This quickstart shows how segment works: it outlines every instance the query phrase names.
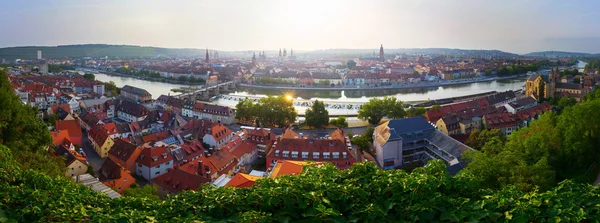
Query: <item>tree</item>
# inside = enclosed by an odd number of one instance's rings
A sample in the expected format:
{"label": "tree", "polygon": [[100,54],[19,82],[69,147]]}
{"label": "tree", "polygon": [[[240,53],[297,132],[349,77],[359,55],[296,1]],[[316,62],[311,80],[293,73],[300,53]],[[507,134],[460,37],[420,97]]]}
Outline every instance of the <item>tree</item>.
{"label": "tree", "polygon": [[362,105],[361,109],[358,113],[358,118],[367,121],[373,125],[377,125],[383,117],[387,117],[393,119],[406,117],[406,113],[404,110],[403,105],[401,101],[397,101],[395,97],[387,97],[387,96],[381,99],[377,98],[370,99],[367,103]]}
{"label": "tree", "polygon": [[356,61],[352,60],[348,60],[350,61],[347,61],[346,66],[348,69],[352,69],[353,68],[357,65]]}
{"label": "tree", "polygon": [[91,80],[95,80],[95,75],[92,73],[86,73],[82,76],[86,79]]}
{"label": "tree", "polygon": [[561,98],[560,98],[556,104],[556,105],[558,108],[563,109],[567,107],[573,106],[573,105],[577,104],[577,102],[575,98],[569,98],[563,97]]}
{"label": "tree", "polygon": [[490,141],[494,138],[496,138],[503,144],[506,140],[506,136],[502,132],[497,129],[494,129],[490,130],[473,130],[470,134],[468,138],[465,142],[465,144],[476,150],[480,150],[484,147],[485,143]]}
{"label": "tree", "polygon": [[253,120],[255,121],[257,125],[273,126],[284,127],[296,121],[297,113],[294,107],[293,108],[292,100],[289,100],[282,96],[277,97],[270,96],[259,99],[255,105],[251,99],[245,99],[239,102],[236,106],[236,118],[241,119],[246,121]]}
{"label": "tree", "polygon": [[544,81],[540,81],[539,85],[539,89],[538,93],[537,98],[538,101],[542,101],[544,99],[545,93],[545,83]]}
{"label": "tree", "polygon": [[185,76],[183,75],[181,76],[177,79],[181,82],[187,82],[188,80],[189,79]]}
{"label": "tree", "polygon": [[316,128],[319,129],[328,124],[329,120],[329,115],[328,111],[325,107],[324,103],[321,101],[315,100],[311,107],[306,110],[305,115],[305,124]]}
{"label": "tree", "polygon": [[580,84],[580,78],[573,78],[573,83]]}
{"label": "tree", "polygon": [[373,142],[374,127],[370,126],[368,126],[362,136],[366,137],[369,141],[369,142]]}
{"label": "tree", "polygon": [[340,116],[335,119],[331,120],[330,123],[338,128],[346,128],[348,127],[348,123],[345,116]]}
{"label": "tree", "polygon": [[430,109],[430,110],[434,110],[435,111],[441,109],[441,106],[437,104],[434,104]]}
{"label": "tree", "polygon": [[413,107],[407,110],[406,111],[406,116],[409,117],[421,116],[425,114],[426,112],[425,108],[421,107]]}
{"label": "tree", "polygon": [[136,184],[132,184],[132,187],[126,189],[123,195],[127,197],[144,198],[150,199],[153,200],[159,200],[159,198],[157,194],[158,190],[156,187],[150,184],[143,186],[145,187],[140,187]]}
{"label": "tree", "polygon": [[355,136],[357,137],[353,137],[351,141],[352,143],[353,144],[357,146],[360,151],[365,152],[369,152],[370,148],[370,142],[368,138],[364,136]]}
{"label": "tree", "polygon": [[57,120],[59,119],[57,115],[55,114],[53,114],[49,116],[48,119],[48,124],[52,126],[54,126],[54,125],[56,121]]}

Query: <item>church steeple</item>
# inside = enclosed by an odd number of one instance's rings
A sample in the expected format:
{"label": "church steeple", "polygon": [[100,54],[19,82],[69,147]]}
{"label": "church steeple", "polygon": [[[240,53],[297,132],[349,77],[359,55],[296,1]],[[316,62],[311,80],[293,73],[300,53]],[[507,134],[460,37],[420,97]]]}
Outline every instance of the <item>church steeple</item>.
{"label": "church steeple", "polygon": [[210,63],[209,55],[208,48],[206,48],[205,61],[206,63]]}
{"label": "church steeple", "polygon": [[287,56],[287,52],[285,48],[284,47],[283,53],[283,57],[286,57]]}
{"label": "church steeple", "polygon": [[280,47],[279,52],[279,57],[282,57],[282,51]]}
{"label": "church steeple", "polygon": [[383,61],[385,60],[384,55],[384,50],[382,45],[381,43],[379,54],[379,58],[382,62]]}
{"label": "church steeple", "polygon": [[255,66],[256,64],[256,55],[254,51],[252,59],[252,65]]}

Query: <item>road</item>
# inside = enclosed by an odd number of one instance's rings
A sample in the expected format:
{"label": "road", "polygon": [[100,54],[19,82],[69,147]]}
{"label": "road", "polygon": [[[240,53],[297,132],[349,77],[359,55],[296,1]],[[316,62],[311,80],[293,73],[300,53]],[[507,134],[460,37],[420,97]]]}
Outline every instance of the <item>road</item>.
{"label": "road", "polygon": [[82,142],[82,148],[86,154],[88,163],[93,167],[95,173],[98,173],[105,160],[105,159],[101,158],[92,147],[88,139],[87,133],[83,133]]}

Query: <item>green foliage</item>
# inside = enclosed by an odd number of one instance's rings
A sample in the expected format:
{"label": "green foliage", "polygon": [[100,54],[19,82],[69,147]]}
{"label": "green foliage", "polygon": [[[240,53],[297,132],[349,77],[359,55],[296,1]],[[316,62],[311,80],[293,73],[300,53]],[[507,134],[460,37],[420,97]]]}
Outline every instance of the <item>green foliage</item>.
{"label": "green foliage", "polygon": [[15,95],[4,71],[0,70],[0,144],[3,144],[12,149],[16,160],[25,168],[29,168],[41,171],[53,176],[63,176],[64,172],[59,172],[65,170],[64,161],[48,158],[48,153],[46,149],[52,142],[47,126],[42,120],[36,117],[38,111],[34,107],[23,105],[17,95]]}
{"label": "green foliage", "polygon": [[85,79],[92,80],[92,81],[95,80],[95,75],[92,73],[85,73],[83,76]]}
{"label": "green foliage", "polygon": [[367,128],[363,134],[363,136],[364,136],[370,141],[368,142],[372,142],[373,141],[374,127],[371,126],[367,127]]}
{"label": "green foliage", "polygon": [[120,94],[120,91],[121,89],[117,87],[115,83],[112,81],[108,81],[110,82],[105,82],[103,83],[105,87],[106,92],[110,92],[109,96],[116,96]]}
{"label": "green foliage", "polygon": [[475,130],[470,133],[469,137],[465,142],[465,144],[476,150],[481,150],[485,144],[486,142],[490,142],[493,138],[497,138],[503,145],[506,140],[506,136],[502,132],[497,129],[494,129],[490,130]]}
{"label": "green foliage", "polygon": [[276,78],[266,77],[259,77],[254,80],[255,83],[261,84],[265,84],[284,85],[295,85],[299,82],[295,81],[289,80],[284,80],[280,77]]}
{"label": "green foliage", "polygon": [[358,118],[364,120],[365,120],[374,125],[378,125],[383,117],[387,117],[391,119],[402,118],[406,116],[406,112],[404,110],[402,101],[397,101],[395,97],[387,97],[387,96],[381,99],[379,98],[372,98],[366,103],[362,105],[361,110],[358,111]]}
{"label": "green foliage", "polygon": [[[540,116],[539,120],[531,122],[529,126],[513,132],[504,145],[497,136],[475,137],[480,139],[472,140],[477,145],[481,145],[482,138],[488,138],[488,142],[483,145],[482,151],[476,151],[464,156],[467,160],[471,161],[465,172],[482,179],[485,187],[494,188],[499,188],[511,185],[515,186],[521,190],[528,191],[538,188],[544,190],[551,188],[558,182],[567,179],[571,179],[588,183],[593,181],[597,174],[594,170],[600,156],[600,106],[600,99],[592,99],[588,96],[588,100],[581,104],[566,106],[560,115],[549,113]],[[570,101],[569,98],[562,101]]]}
{"label": "green foliage", "polygon": [[55,114],[51,114],[53,115],[49,115],[48,120],[48,125],[53,126],[55,125],[55,121],[59,120],[58,116]]}
{"label": "green foliage", "polygon": [[348,69],[352,69],[352,68],[356,67],[357,63],[357,62],[353,60],[349,60],[348,62],[347,60],[346,66]]}
{"label": "green foliage", "polygon": [[570,75],[573,76],[580,75],[579,70],[577,69],[570,70],[566,69],[567,70],[563,70],[560,74],[561,78],[562,77]]}
{"label": "green foliage", "polygon": [[537,71],[541,67],[541,63],[532,63],[527,65],[513,64],[509,66],[499,68],[496,74],[499,76],[504,76],[515,75],[524,74],[530,71]]}
{"label": "green foliage", "polygon": [[329,120],[329,115],[328,111],[325,107],[324,103],[321,101],[315,100],[315,101],[311,107],[311,108],[306,109],[305,116],[305,124],[319,129],[328,124]]}
{"label": "green foliage", "polygon": [[352,138],[351,142],[358,147],[359,150],[364,152],[369,151],[370,146],[370,142],[367,136],[357,136],[353,138]]}
{"label": "green foliage", "polygon": [[293,106],[292,101],[287,99],[283,96],[275,97],[270,96],[259,99],[255,105],[253,101],[247,98],[238,102],[236,106],[236,118],[248,121],[255,120],[257,125],[273,126],[284,127],[295,122],[297,116],[297,112]]}
{"label": "green foliage", "polygon": [[430,109],[435,111],[436,110],[442,109],[441,108],[441,106],[437,104],[434,104]]}
{"label": "green foliage", "polygon": [[123,196],[130,197],[141,198],[145,198],[154,200],[158,200],[160,199],[158,195],[157,196],[158,190],[156,187],[151,184],[148,184],[143,187],[135,186],[136,187],[127,188],[124,193]]}
{"label": "green foliage", "polygon": [[[0,200],[1,220],[22,222],[80,222],[84,221],[105,222],[190,222],[196,220],[212,222],[288,222],[302,221],[309,222],[387,222],[391,220],[397,222],[436,222],[441,221],[464,222],[538,222],[555,221],[578,222],[600,218],[600,196],[600,188],[566,181],[545,192],[523,192],[509,186],[500,190],[481,189],[479,179],[467,174],[448,176],[443,161],[432,161],[425,167],[416,169],[410,174],[400,170],[381,170],[372,163],[359,163],[344,171],[338,170],[331,164],[307,167],[301,174],[284,176],[274,179],[267,178],[258,180],[251,188],[214,187],[210,185],[202,186],[197,192],[187,191],[160,201],[151,199],[125,196],[117,199],[111,199],[84,186],[76,184],[64,178],[52,178],[34,171],[22,170],[9,162],[0,162],[9,168],[0,168]],[[10,151],[0,146],[0,159],[4,159]]]}
{"label": "green foliage", "polygon": [[187,77],[182,75],[183,76],[181,76],[177,79],[182,82],[187,82],[188,80],[188,78]]}
{"label": "green foliage", "polygon": [[406,116],[409,117],[422,116],[426,113],[426,109],[422,107],[413,107],[411,108],[406,110]]}
{"label": "green foliage", "polygon": [[48,64],[48,71],[51,73],[62,72],[60,71],[67,70],[74,70],[77,68],[73,65],[63,64]]}
{"label": "green foliage", "polygon": [[346,117],[344,116],[340,116],[335,119],[331,120],[330,123],[338,128],[346,128],[348,127],[348,123]]}

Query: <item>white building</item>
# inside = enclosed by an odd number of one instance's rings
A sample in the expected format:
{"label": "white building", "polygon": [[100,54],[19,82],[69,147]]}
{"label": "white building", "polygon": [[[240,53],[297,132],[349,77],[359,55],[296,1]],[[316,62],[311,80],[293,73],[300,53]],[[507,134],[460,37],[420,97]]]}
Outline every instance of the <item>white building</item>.
{"label": "white building", "polygon": [[138,157],[136,161],[136,174],[146,179],[147,180],[151,180],[156,177],[161,175],[167,173],[168,169],[173,169],[173,160],[172,156],[166,147],[154,147],[156,148],[148,147],[144,147],[141,153]]}

